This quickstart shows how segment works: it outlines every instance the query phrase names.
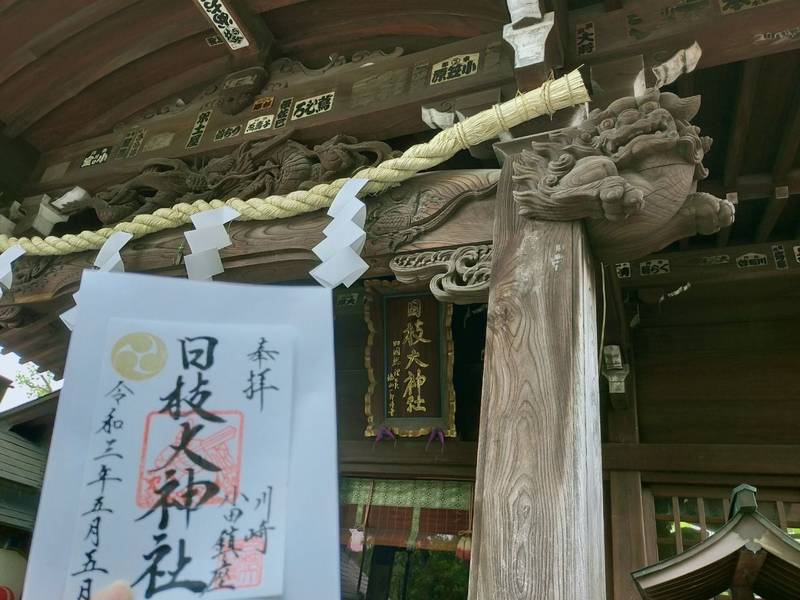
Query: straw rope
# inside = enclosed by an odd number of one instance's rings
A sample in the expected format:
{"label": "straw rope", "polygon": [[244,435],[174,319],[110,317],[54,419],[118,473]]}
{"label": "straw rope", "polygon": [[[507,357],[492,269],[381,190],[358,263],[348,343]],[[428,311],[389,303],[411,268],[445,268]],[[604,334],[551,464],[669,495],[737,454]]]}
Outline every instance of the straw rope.
{"label": "straw rope", "polygon": [[[363,190],[369,195],[376,194],[407,180],[417,173],[434,167],[446,161],[459,151],[497,137],[502,132],[533,118],[564,108],[587,102],[589,97],[579,72],[576,70],[556,80],[549,80],[542,86],[477,114],[440,132],[429,142],[413,146],[397,158],[387,160],[374,167],[363,169],[353,176],[370,180]],[[198,201],[177,204],[169,208],[158,209],[151,214],[137,215],[130,221],[118,223],[111,227],[60,236],[16,238],[0,234],[0,252],[18,243],[29,255],[63,255],[100,248],[112,233],[119,231],[130,233],[136,238],[189,223],[193,214],[229,205],[240,213],[239,220],[271,220],[291,217],[329,207],[338,192],[348,179],[342,178],[330,183],[317,185],[309,190],[295,191],[285,196],[273,195],[263,198]]]}

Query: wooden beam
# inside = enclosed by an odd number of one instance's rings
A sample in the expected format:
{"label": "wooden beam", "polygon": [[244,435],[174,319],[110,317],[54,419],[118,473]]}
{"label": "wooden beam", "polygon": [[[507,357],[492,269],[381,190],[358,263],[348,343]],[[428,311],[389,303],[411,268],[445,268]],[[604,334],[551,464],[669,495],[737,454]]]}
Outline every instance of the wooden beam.
{"label": "wooden beam", "polygon": [[800,90],[795,89],[793,101],[789,109],[788,118],[783,129],[773,170],[773,180],[777,186],[788,184],[788,175],[798,155],[800,148]]}
{"label": "wooden beam", "polygon": [[644,58],[640,55],[634,55],[599,63],[592,64],[590,68],[592,92],[592,108],[604,108],[618,98],[635,95],[634,83],[638,75],[644,71]]}
{"label": "wooden beam", "polygon": [[756,552],[753,552],[746,548],[742,548],[739,552],[739,556],[737,561],[731,586],[732,600],[754,600],[754,596],[753,587],[757,579],[764,562],[767,557],[767,552],[762,549]]}
{"label": "wooden beam", "polygon": [[784,475],[800,475],[800,445],[773,445],[687,444],[636,444],[608,443],[603,445],[603,464],[605,469],[620,471],[655,471],[697,473]]}
{"label": "wooden beam", "polygon": [[[335,92],[330,111],[290,120],[283,129],[270,128],[247,135],[240,134],[222,139],[215,139],[216,130],[234,127],[244,130],[248,120],[265,113],[246,109],[237,115],[227,115],[213,109],[204,135],[196,147],[186,149],[188,138],[201,108],[199,104],[169,117],[154,119],[146,124],[147,138],[162,134],[174,134],[170,145],[153,153],[115,160],[87,168],[80,168],[83,157],[94,148],[120,145],[127,129],[96,137],[48,152],[39,163],[35,176],[39,178],[50,165],[67,163],[67,170],[60,176],[43,182],[35,181],[28,190],[30,194],[77,185],[93,191],[110,182],[117,182],[127,174],[136,175],[149,158],[182,158],[200,155],[219,155],[230,151],[244,141],[262,139],[291,132],[294,140],[317,144],[343,132],[363,140],[392,138],[429,129],[421,118],[420,105],[513,83],[512,58],[503,51],[501,35],[494,33],[446,45],[422,52],[379,61],[375,65],[346,69],[315,77],[291,87],[273,92],[273,114],[284,100],[294,107],[298,101],[327,92]],[[431,84],[431,66],[454,56],[479,53],[478,70],[467,75]],[[386,93],[381,87],[393,89],[398,80],[410,82],[413,75],[415,83],[400,93]],[[394,74],[394,80],[378,79],[388,72]]]}
{"label": "wooden beam", "polygon": [[545,12],[542,0],[507,0],[511,22],[503,27],[503,38],[514,48],[515,60],[515,73],[518,89],[523,92],[534,89],[547,79],[552,68],[563,64],[563,54],[555,12]]}
{"label": "wooden beam", "polygon": [[104,113],[93,119],[71,137],[75,139],[84,139],[98,136],[110,131],[123,120],[144,110],[180,91],[192,88],[222,77],[227,73],[230,67],[229,57],[223,56],[203,63],[183,71],[176,76],[161,80],[150,86],[144,87],[138,93],[128,96],[122,101],[109,107]]}
{"label": "wooden beam", "polygon": [[775,188],[773,195],[768,202],[757,228],[755,239],[756,243],[762,243],[767,241],[785,206],[789,196],[788,186],[780,186]]}
{"label": "wooden beam", "polygon": [[443,452],[438,445],[428,447],[425,441],[402,440],[397,444],[387,441],[376,444],[371,440],[355,441],[343,441],[339,441],[339,471],[344,476],[377,477],[423,477],[474,480],[477,450],[477,442],[447,441]]}
{"label": "wooden beam", "polygon": [[[731,125],[723,175],[723,183],[726,194],[735,194],[739,192],[735,186],[740,173],[744,154],[746,139],[748,134],[757,88],[758,79],[762,62],[762,58],[755,58],[743,62],[740,71],[740,77],[736,101],[735,115]],[[727,245],[731,232],[731,226],[721,229],[716,238],[717,247],[723,247]]]}
{"label": "wooden beam", "polygon": [[569,35],[569,0],[552,0],[553,11],[555,12],[555,27],[557,32],[560,54],[560,60],[559,64],[553,66],[563,67],[565,59],[565,49],[570,40]]}
{"label": "wooden beam", "polygon": [[[710,248],[687,251],[654,254],[637,261],[618,263],[621,267],[618,271],[625,274],[620,280],[621,288],[661,287],[674,289],[688,282],[712,281],[749,280],[775,277],[800,276],[800,239],[794,239],[722,248]],[[655,275],[647,267],[654,260],[659,261],[663,270]]]}
{"label": "wooden beam", "polygon": [[[737,191],[737,197],[739,201],[745,201],[768,198],[772,196],[775,188],[775,184],[771,173],[755,174],[739,176],[733,186]],[[724,197],[726,193],[723,181],[717,180],[703,180],[698,183],[698,190]],[[792,169],[786,176],[786,183],[790,195],[800,194],[800,169]]]}
{"label": "wooden beam", "polygon": [[59,46],[59,52],[49,53],[26,68],[0,89],[0,99],[8,116],[7,134],[12,137],[18,136],[47,114],[94,83],[118,69],[162,48],[208,29],[208,23],[198,15],[193,5],[187,2],[171,5],[167,16],[163,15],[163,3],[158,0],[146,0],[134,4],[104,19],[100,26],[87,30],[84,34],[72,37]]}
{"label": "wooden beam", "polygon": [[469,593],[470,600],[541,598],[592,598],[605,587],[602,498],[594,277],[586,235],[582,223],[529,220],[519,216],[511,194],[513,160],[506,160],[501,177],[494,226],[494,247],[476,477],[473,540]]}
{"label": "wooden beam", "polygon": [[606,321],[603,346],[614,345],[620,346],[623,363],[628,365],[630,370],[625,382],[625,394],[609,394],[611,407],[608,418],[610,440],[622,442],[638,442],[638,420],[636,408],[635,365],[633,342],[619,279],[613,266],[603,265],[605,282],[605,292],[604,297]]}
{"label": "wooden beam", "polygon": [[[640,472],[611,470],[608,474],[611,519],[609,524],[612,542],[612,556],[613,600],[638,600],[638,593],[629,573],[648,564],[645,524],[644,500]],[[613,402],[607,413],[609,441],[613,443],[639,444],[638,410],[635,383],[635,368],[633,347],[624,307],[621,290],[615,276],[606,287],[611,291],[612,305],[618,325],[619,336],[623,349],[623,358],[631,369],[626,382],[626,406],[618,406]]]}
{"label": "wooden beam", "polygon": [[[497,169],[463,171],[438,171],[419,175],[388,193],[372,198],[368,204],[367,240],[362,255],[370,265],[367,277],[390,275],[389,260],[397,253],[411,253],[454,248],[479,240],[485,243],[491,239],[494,207],[494,191],[498,176]],[[0,349],[16,351],[27,361],[46,352],[50,360],[45,366],[56,371],[62,369],[67,347],[64,327],[57,316],[72,305],[71,294],[77,290],[82,271],[90,265],[96,253],[91,251],[60,257],[24,257],[15,263],[15,285],[0,301],[2,307],[35,303],[35,309],[24,316],[36,318],[32,323],[10,328],[0,328]],[[253,283],[307,280],[309,271],[319,262],[311,250],[323,237],[322,231],[329,222],[323,210],[306,215],[264,222],[235,222],[229,227],[233,245],[221,251],[226,272],[217,279]],[[184,227],[160,232],[128,245],[122,252],[127,271],[156,273],[166,276],[186,276],[179,249],[184,242]],[[385,215],[399,209],[398,197],[408,203],[405,209],[416,225],[399,231],[396,224],[387,225]],[[421,194],[436,197],[438,203],[416,203]],[[471,477],[475,469],[463,467],[460,474]],[[436,476],[443,475],[442,470],[437,468]]]}
{"label": "wooden beam", "polygon": [[749,132],[751,119],[756,95],[759,75],[762,63],[762,58],[755,58],[743,62],[741,68],[734,117],[731,123],[724,169],[723,181],[726,192],[737,192],[735,185],[740,173],[744,155],[746,138]]}
{"label": "wooden beam", "polygon": [[17,194],[24,188],[27,178],[34,168],[38,158],[38,152],[23,140],[12,140],[0,132],[0,194],[0,204],[8,206],[13,195]]}
{"label": "wooden beam", "polygon": [[237,68],[243,68],[249,66],[262,65],[270,51],[274,38],[273,34],[269,31],[264,22],[252,9],[246,0],[217,0],[213,3],[208,3],[203,0],[194,0],[195,6],[212,27],[224,41],[224,46],[232,56],[232,64]]}
{"label": "wooden beam", "polygon": [[65,41],[140,0],[72,0],[61,0],[55,3],[38,2],[26,4],[26,10],[19,10],[3,16],[0,40],[0,56],[4,56],[0,71],[0,84]]}
{"label": "wooden beam", "polygon": [[[672,0],[630,0],[625,3],[625,9],[602,13],[584,10],[572,10],[570,16],[570,43],[567,49],[567,62],[569,66],[598,62],[635,54],[644,54],[646,64],[660,62],[653,59],[654,54],[684,48],[696,40],[704,50],[698,68],[703,68],[800,48],[800,38],[791,39],[789,32],[794,23],[800,22],[800,4],[793,2],[775,2],[744,10],[728,9],[723,13],[720,2],[697,2],[685,3]],[[578,45],[578,28],[583,32],[583,39],[590,35],[591,41]],[[770,43],[769,37],[784,33],[783,43]]]}

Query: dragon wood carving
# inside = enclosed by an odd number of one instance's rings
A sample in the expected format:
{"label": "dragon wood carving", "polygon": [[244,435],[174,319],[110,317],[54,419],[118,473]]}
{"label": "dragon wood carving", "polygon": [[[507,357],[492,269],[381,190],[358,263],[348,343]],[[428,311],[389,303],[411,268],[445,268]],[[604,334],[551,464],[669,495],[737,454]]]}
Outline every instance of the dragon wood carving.
{"label": "dragon wood carving", "polygon": [[713,140],[700,136],[699,128],[689,124],[700,108],[700,96],[682,99],[674,94],[650,90],[645,96],[620,98],[604,110],[595,109],[581,125],[551,134],[549,142],[535,142],[517,158],[514,164],[514,195],[521,215],[544,220],[586,219],[588,233],[596,255],[603,260],[635,259],[661,249],[674,241],[696,234],[711,234],[733,223],[735,209],[730,202],[696,190],[698,180],[708,176],[702,160]]}
{"label": "dragon wood carving", "polygon": [[374,141],[360,142],[350,136],[338,135],[311,149],[284,136],[243,143],[231,154],[192,165],[180,159],[153,159],[146,162],[141,173],[123,183],[111,186],[88,199],[65,206],[64,212],[71,215],[92,207],[103,224],[110,224],[182,202],[217,199],[262,197],[272,194],[284,194],[351,175],[359,169],[377,164],[396,155],[386,143]]}

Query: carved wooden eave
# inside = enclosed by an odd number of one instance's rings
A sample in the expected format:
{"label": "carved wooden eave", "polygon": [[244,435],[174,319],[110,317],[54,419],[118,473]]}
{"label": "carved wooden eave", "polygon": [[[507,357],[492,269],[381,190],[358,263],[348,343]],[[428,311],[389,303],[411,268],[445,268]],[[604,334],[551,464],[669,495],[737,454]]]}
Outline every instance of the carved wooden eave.
{"label": "carved wooden eave", "polygon": [[[395,254],[445,250],[490,240],[498,170],[469,170],[465,171],[439,171],[419,175],[399,186],[368,200],[367,241],[362,255],[370,266],[366,278],[392,274],[389,264]],[[23,257],[14,264],[14,287],[0,299],[0,346],[5,352],[13,351],[60,376],[63,369],[69,335],[58,315],[73,304],[71,295],[78,289],[82,270],[91,267],[95,251],[59,257]],[[311,214],[286,219],[262,222],[233,222],[229,230],[233,245],[221,251],[225,271],[217,280],[253,283],[285,282],[309,279],[308,273],[318,262],[311,249],[322,240],[329,219],[322,210]],[[130,242],[122,252],[127,271],[169,276],[186,276],[182,260],[185,228],[161,232]]]}
{"label": "carved wooden eave", "polygon": [[459,304],[480,303],[487,302],[488,298],[492,257],[492,244],[464,245],[455,249],[422,252],[397,256],[390,261],[390,267],[399,281],[409,283],[430,280],[429,286],[432,293],[439,301]]}

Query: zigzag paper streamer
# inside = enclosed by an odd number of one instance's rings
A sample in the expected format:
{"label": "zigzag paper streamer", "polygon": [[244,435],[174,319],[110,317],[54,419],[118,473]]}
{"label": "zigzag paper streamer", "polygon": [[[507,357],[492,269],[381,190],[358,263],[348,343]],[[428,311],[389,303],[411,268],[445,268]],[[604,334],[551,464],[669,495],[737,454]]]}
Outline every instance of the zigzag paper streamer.
{"label": "zigzag paper streamer", "polygon": [[323,231],[327,237],[312,249],[322,262],[309,273],[321,285],[328,288],[334,288],[341,284],[350,287],[368,269],[368,265],[360,256],[366,240],[366,234],[363,228],[366,220],[366,205],[356,196],[367,183],[368,179],[352,178],[345,183],[334,199],[328,211],[333,220]]}
{"label": "zigzag paper streamer", "polygon": [[[133,238],[133,234],[121,232],[115,232],[108,239],[100,249],[94,261],[94,265],[98,270],[105,271],[124,272],[124,264],[120,252],[123,247]],[[77,316],[79,297],[80,290],[72,295],[76,305],[60,315],[61,319],[70,330],[73,330]]]}
{"label": "zigzag paper streamer", "polygon": [[12,263],[26,253],[24,249],[18,245],[16,245],[9,248],[0,254],[0,285],[0,297],[2,297],[5,289],[11,289],[13,282],[13,274]]}
{"label": "zigzag paper streamer", "polygon": [[190,217],[196,229],[185,232],[185,237],[193,253],[184,258],[188,278],[194,280],[208,280],[224,271],[219,250],[228,246],[232,243],[224,225],[240,216],[239,213],[228,205],[213,210],[197,213]]}

